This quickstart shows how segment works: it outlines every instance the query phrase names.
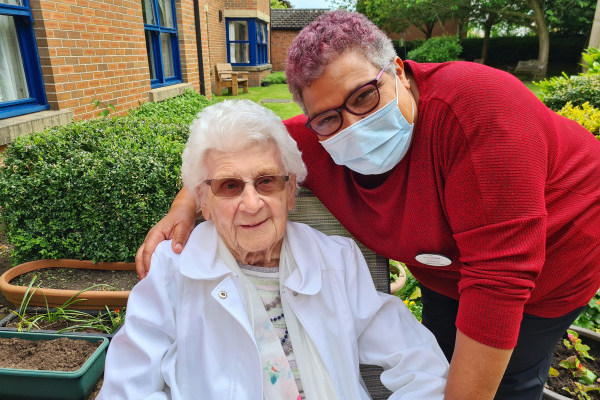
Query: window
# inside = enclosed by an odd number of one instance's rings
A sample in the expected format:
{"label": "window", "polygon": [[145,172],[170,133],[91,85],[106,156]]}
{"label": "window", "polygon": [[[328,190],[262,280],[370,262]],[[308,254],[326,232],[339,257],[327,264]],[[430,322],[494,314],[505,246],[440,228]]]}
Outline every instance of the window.
{"label": "window", "polygon": [[0,119],[48,109],[42,78],[41,71],[33,27],[33,20],[28,0],[0,0]]}
{"label": "window", "polygon": [[142,0],[142,7],[146,40],[146,44],[152,88],[168,85],[181,82],[181,73],[177,30],[175,14],[175,7],[174,0]]}
{"label": "window", "polygon": [[245,18],[235,19],[227,18],[227,46],[228,61],[233,65],[260,65],[268,63],[268,28],[266,23],[260,20],[251,18]]}

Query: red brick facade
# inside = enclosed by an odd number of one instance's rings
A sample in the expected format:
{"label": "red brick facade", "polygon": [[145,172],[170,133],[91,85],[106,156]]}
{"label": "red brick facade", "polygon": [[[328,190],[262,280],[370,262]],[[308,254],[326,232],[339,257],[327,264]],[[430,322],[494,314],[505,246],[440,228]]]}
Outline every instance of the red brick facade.
{"label": "red brick facade", "polygon": [[[30,0],[35,32],[46,97],[51,110],[71,109],[76,120],[93,118],[98,112],[91,103],[95,100],[115,106],[117,114],[124,114],[127,110],[149,100],[152,93],[141,0]],[[211,97],[214,78],[214,65],[219,62],[227,62],[226,19],[227,14],[243,18],[257,18],[266,23],[270,23],[270,0],[175,0],[175,7],[182,82]],[[257,86],[270,71],[270,64],[261,68],[250,68],[250,85]],[[201,59],[198,52],[194,3],[197,3],[201,40]]]}
{"label": "red brick facade", "polygon": [[40,60],[47,98],[51,109],[72,108],[76,119],[87,119],[94,116],[92,101],[96,99],[113,104],[119,113],[137,105],[139,101],[146,101],[150,85],[141,7],[139,1],[119,0],[108,2],[71,0],[32,0],[31,5]]}
{"label": "red brick facade", "polygon": [[297,30],[273,30],[271,37],[271,63],[273,66],[273,71],[285,71],[285,63],[287,56],[287,50],[296,36],[298,35],[299,31]]}

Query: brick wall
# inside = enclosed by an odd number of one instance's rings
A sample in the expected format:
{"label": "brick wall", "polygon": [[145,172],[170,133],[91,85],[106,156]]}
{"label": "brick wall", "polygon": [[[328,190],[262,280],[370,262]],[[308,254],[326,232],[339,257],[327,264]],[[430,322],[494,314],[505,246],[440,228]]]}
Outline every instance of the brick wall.
{"label": "brick wall", "polygon": [[[203,25],[207,27],[207,35],[203,35],[203,42],[206,37],[206,48],[202,47],[206,66],[209,72],[207,83],[211,83],[207,88],[207,92],[213,92],[215,87],[214,68],[215,64],[227,62],[226,35],[225,31],[224,2],[223,0],[206,0],[205,2],[208,6],[208,10],[201,10]],[[219,22],[219,10],[221,13],[221,19]]]}
{"label": "brick wall", "polygon": [[31,6],[35,24],[35,30],[48,102],[52,109],[72,108],[76,119],[88,119],[95,115],[94,107],[91,103],[95,99],[115,105],[118,113],[123,113],[130,108],[137,106],[139,101],[146,101],[150,86],[148,62],[146,52],[141,5],[140,0],[113,0],[109,2],[102,0],[31,0]]}
{"label": "brick wall", "polygon": [[[92,103],[96,100],[115,106],[117,114],[122,114],[148,100],[151,87],[142,11],[140,0],[30,0],[34,21],[34,28],[47,98],[52,110],[72,109],[74,118],[78,120],[93,118],[98,112]],[[270,0],[176,0],[176,10],[182,78],[184,83],[191,83],[195,90],[204,91],[207,97],[211,97],[215,63],[227,61],[225,22],[224,12],[227,8],[255,12],[268,17],[270,13]],[[203,71],[200,71],[198,56],[194,9],[194,1],[198,1],[200,24]],[[251,85],[258,85],[269,71],[252,72]],[[201,75],[204,79],[205,88],[201,88]]]}
{"label": "brick wall", "polygon": [[299,31],[295,30],[273,30],[271,33],[271,63],[273,66],[273,71],[285,71],[285,63],[287,56],[287,51],[293,40],[298,35]]}
{"label": "brick wall", "polygon": [[182,81],[192,83],[195,90],[200,92],[200,77],[196,39],[196,33],[194,9],[194,0],[181,0],[176,2],[176,11],[181,65]]}

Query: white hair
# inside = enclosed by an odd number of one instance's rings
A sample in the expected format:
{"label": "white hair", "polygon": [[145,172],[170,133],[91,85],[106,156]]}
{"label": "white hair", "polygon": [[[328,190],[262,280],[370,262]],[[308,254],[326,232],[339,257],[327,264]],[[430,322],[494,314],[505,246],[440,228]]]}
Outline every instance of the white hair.
{"label": "white hair", "polygon": [[183,183],[188,192],[196,197],[196,189],[208,178],[205,157],[209,150],[215,150],[223,152],[240,151],[255,143],[266,143],[271,141],[276,144],[280,152],[282,161],[287,173],[296,175],[297,185],[305,179],[307,172],[296,143],[288,133],[280,118],[272,111],[249,100],[226,100],[205,108],[197,116],[190,126],[190,135],[182,155],[182,163],[181,172]]}

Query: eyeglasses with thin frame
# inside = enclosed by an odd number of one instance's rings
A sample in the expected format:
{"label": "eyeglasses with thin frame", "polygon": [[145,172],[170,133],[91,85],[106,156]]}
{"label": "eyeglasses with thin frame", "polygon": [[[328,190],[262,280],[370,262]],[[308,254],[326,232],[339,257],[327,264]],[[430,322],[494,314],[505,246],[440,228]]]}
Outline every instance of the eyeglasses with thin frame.
{"label": "eyeglasses with thin frame", "polygon": [[239,178],[228,177],[222,178],[205,180],[204,183],[210,186],[214,195],[220,197],[232,198],[241,195],[244,190],[246,184],[252,183],[259,194],[267,196],[283,191],[285,187],[286,182],[289,181],[289,175],[264,175],[255,178],[254,180],[245,181]]}
{"label": "eyeglasses with thin frame", "polygon": [[344,109],[354,115],[364,115],[372,111],[378,106],[380,99],[380,94],[377,84],[385,69],[381,69],[375,79],[358,88],[349,95],[341,106],[327,110],[309,119],[304,125],[321,137],[327,137],[337,132],[341,127],[343,123],[343,118],[341,113]]}

